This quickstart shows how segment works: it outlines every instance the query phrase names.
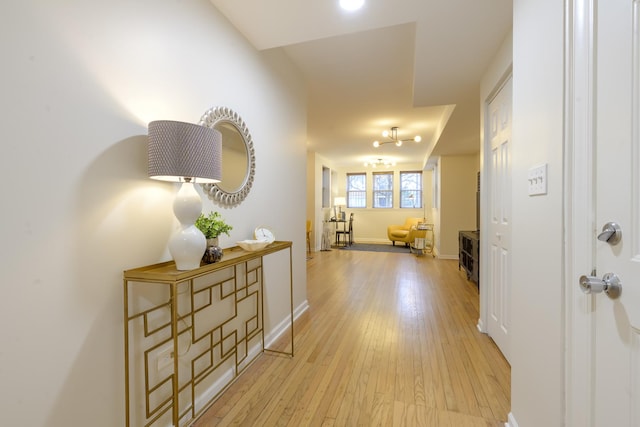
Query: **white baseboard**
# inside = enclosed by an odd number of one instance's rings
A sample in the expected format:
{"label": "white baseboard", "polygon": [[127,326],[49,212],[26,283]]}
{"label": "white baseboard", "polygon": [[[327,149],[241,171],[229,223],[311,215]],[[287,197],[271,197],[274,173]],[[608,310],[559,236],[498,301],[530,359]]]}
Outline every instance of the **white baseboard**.
{"label": "white baseboard", "polygon": [[486,333],[486,329],[484,328],[484,324],[482,320],[483,319],[479,319],[477,324],[477,328],[479,332],[484,333]]}
{"label": "white baseboard", "polygon": [[294,309],[294,322],[301,315],[308,310],[309,307],[308,300],[304,300],[298,307]]}
{"label": "white baseboard", "polygon": [[515,419],[514,415],[510,412],[508,415],[508,419],[506,424],[505,422],[505,427],[518,427],[518,424]]}
{"label": "white baseboard", "polygon": [[[211,401],[215,396],[226,388],[231,386],[239,377],[235,377],[235,368],[229,368],[227,371],[223,372],[221,376],[207,389],[199,395],[195,397],[194,402],[196,407],[201,409],[213,403]],[[259,342],[248,349],[248,355],[246,365],[241,366],[241,370],[245,368],[255,361],[257,357],[262,351],[261,345]],[[193,419],[183,425],[182,419],[179,426],[186,426],[193,422]],[[189,418],[190,413],[186,413],[184,417]]]}
{"label": "white baseboard", "polygon": [[[264,340],[266,348],[270,347],[273,343],[279,339],[283,334],[287,332],[291,324],[291,320],[289,316],[288,316],[277,324],[269,334],[265,334]],[[309,308],[308,300],[304,300],[299,306],[295,308],[293,313],[294,321],[301,315]]]}

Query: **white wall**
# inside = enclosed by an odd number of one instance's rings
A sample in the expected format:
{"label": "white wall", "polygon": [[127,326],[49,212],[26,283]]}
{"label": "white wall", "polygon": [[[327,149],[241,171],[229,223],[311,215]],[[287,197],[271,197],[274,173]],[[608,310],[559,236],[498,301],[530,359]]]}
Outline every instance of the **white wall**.
{"label": "white wall", "polygon": [[[512,373],[512,417],[520,427],[563,426],[563,388],[564,380],[563,357],[563,316],[562,245],[563,179],[563,2],[551,0],[522,0],[514,2],[513,58],[513,166],[512,290],[512,331],[511,351]],[[529,198],[527,188],[527,174],[529,167],[548,163],[548,195]]]}
{"label": "white wall", "polygon": [[306,300],[305,245],[305,203],[306,187],[299,177],[305,175],[306,103],[302,79],[280,51],[256,52],[206,0],[155,0],[98,2],[27,0],[6,0],[0,7],[0,48],[4,56],[0,80],[3,139],[0,170],[5,190],[0,236],[3,278],[0,302],[0,376],[2,425],[115,427],[124,423],[122,270],[167,260],[166,242],[176,224],[171,208],[176,186],[146,178],[146,123],[157,118],[197,122],[208,107],[226,105],[241,115],[252,134],[256,152],[256,179],[247,200],[234,209],[222,208],[205,199],[205,210],[219,210],[235,229],[220,240],[223,248],[249,237],[257,224],[271,225],[278,239],[294,241],[294,306],[300,306]]}
{"label": "white wall", "polygon": [[438,255],[443,258],[457,259],[459,252],[459,230],[476,230],[476,208],[477,174],[479,170],[479,154],[459,155],[441,156],[439,163],[440,180],[439,231],[436,242]]}
{"label": "white wall", "polygon": [[[315,179],[316,174],[315,161],[315,153],[311,152],[307,152],[306,167],[307,167],[306,176],[306,185],[307,193],[305,201],[306,201],[306,218],[311,221],[312,230],[310,237],[310,244],[312,252],[318,249],[320,240],[316,237],[317,228],[316,224],[317,220],[316,215],[316,204],[321,203],[321,199],[317,200],[316,186],[321,183],[321,179],[319,180]],[[320,188],[320,195],[321,193],[321,186]]]}
{"label": "white wall", "polygon": [[433,191],[432,214],[434,226],[434,250],[437,255],[440,251],[441,239],[441,187],[442,175],[441,173],[442,161],[441,157],[438,157],[432,173]]}

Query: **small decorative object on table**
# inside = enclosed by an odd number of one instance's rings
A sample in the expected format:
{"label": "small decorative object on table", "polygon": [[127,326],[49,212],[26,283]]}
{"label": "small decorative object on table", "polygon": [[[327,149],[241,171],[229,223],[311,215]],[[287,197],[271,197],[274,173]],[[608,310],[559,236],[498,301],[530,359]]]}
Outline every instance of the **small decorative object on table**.
{"label": "small decorative object on table", "polygon": [[220,234],[224,233],[229,235],[229,232],[233,227],[227,224],[218,212],[211,212],[207,217],[202,213],[196,221],[195,225],[205,236],[207,240],[207,247],[201,261],[206,264],[214,263],[220,260],[223,255],[223,250],[219,245],[218,238]]}
{"label": "small decorative object on table", "polygon": [[275,240],[275,236],[272,230],[269,228],[265,226],[258,226],[254,231],[254,236],[256,240],[264,240],[269,242],[267,243],[273,243]]}
{"label": "small decorative object on table", "polygon": [[241,240],[243,241],[238,241],[237,244],[243,249],[247,251],[253,251],[260,250],[264,248],[271,243],[267,240]]}
{"label": "small decorative object on table", "polygon": [[217,262],[222,258],[223,254],[223,249],[219,246],[219,242],[217,237],[211,239],[207,239],[207,246],[204,254],[202,258],[202,263],[209,264]]}

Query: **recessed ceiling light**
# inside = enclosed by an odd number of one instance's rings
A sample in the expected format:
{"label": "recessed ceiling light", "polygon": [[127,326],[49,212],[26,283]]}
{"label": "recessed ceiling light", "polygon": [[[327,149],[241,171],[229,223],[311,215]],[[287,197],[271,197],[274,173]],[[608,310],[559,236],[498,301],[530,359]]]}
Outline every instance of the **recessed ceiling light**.
{"label": "recessed ceiling light", "polygon": [[360,9],[364,4],[364,0],[340,0],[340,6],[345,10],[350,11],[354,11]]}

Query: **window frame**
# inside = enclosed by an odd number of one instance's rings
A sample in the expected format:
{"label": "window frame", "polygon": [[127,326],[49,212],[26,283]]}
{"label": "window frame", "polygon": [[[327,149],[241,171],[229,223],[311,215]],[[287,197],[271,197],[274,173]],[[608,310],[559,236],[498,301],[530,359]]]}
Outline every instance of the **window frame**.
{"label": "window frame", "polygon": [[[367,177],[365,172],[358,172],[354,173],[346,173],[346,190],[347,208],[366,208],[367,206],[366,200],[367,200],[366,194],[367,192]],[[352,183],[350,179],[351,176],[358,177],[362,177],[364,181],[364,188],[356,190],[351,188]],[[357,197],[358,200],[362,199],[362,206],[358,205],[356,206],[353,202],[356,198],[354,193],[362,193],[361,197]]]}
{"label": "window frame", "polygon": [[[424,205],[423,176],[422,171],[416,170],[409,171],[399,171],[399,186],[400,192],[399,207],[402,209],[422,209]],[[410,175],[417,175],[416,179],[411,182],[415,183],[417,188],[406,188],[403,176],[407,176]],[[408,204],[409,194],[414,194],[414,200],[411,205]],[[406,193],[408,197],[404,197]]]}
{"label": "window frame", "polygon": [[[372,208],[377,209],[392,209],[394,206],[394,171],[381,171],[379,172],[372,172]],[[376,176],[389,176],[389,189],[377,189],[377,183]],[[376,202],[381,198],[377,196],[384,194],[384,200],[390,200],[390,206],[381,206]]]}

